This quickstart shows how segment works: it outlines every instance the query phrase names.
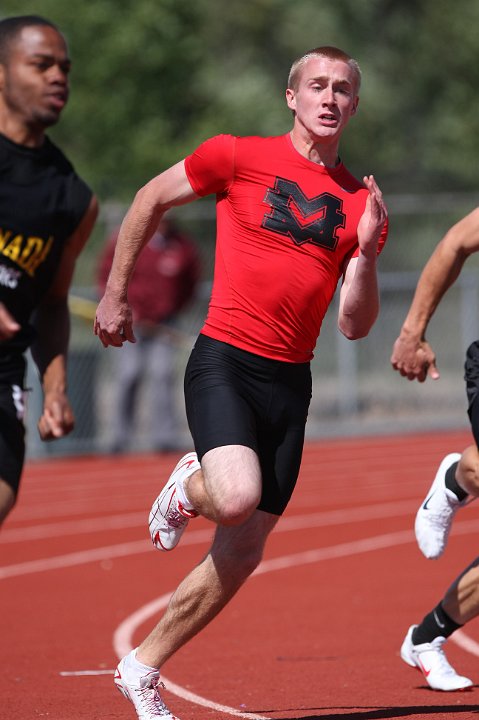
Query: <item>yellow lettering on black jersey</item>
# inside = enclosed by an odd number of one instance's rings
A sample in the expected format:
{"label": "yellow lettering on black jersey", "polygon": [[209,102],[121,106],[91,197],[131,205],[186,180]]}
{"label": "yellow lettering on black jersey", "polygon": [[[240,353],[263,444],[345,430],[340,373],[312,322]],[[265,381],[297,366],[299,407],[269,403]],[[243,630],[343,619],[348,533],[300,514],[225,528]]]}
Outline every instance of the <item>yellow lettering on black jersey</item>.
{"label": "yellow lettering on black jersey", "polygon": [[20,267],[32,277],[34,276],[37,269],[46,258],[51,248],[53,241],[53,235],[46,240],[42,238],[34,236],[26,237],[22,235],[17,235],[12,238],[12,231],[5,231],[0,228],[0,254],[7,257]]}
{"label": "yellow lettering on black jersey", "polygon": [[0,252],[2,251],[5,245],[8,241],[12,234],[11,231],[6,231],[4,232],[0,227]]}
{"label": "yellow lettering on black jersey", "polygon": [[[33,277],[38,266],[44,261],[48,254],[50,250],[51,246],[53,242],[53,236],[50,236],[46,242],[42,241],[43,245],[40,251],[36,251],[29,257],[28,262],[24,267],[24,268],[29,275]],[[34,238],[37,240],[40,238]]]}
{"label": "yellow lettering on black jersey", "polygon": [[23,235],[17,235],[3,248],[2,253],[4,256],[8,257],[15,262],[17,262],[20,252],[22,245],[23,239]]}

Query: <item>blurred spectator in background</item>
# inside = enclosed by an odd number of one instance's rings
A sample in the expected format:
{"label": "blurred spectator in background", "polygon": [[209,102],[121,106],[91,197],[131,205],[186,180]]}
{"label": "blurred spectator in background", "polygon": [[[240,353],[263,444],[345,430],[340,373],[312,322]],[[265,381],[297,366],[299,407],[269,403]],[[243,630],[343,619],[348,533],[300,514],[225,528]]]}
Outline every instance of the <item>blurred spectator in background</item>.
{"label": "blurred spectator in background", "polygon": [[[184,309],[197,290],[200,272],[199,256],[195,243],[180,231],[170,218],[163,217],[156,231],[145,248],[136,266],[129,288],[129,298],[135,321],[136,343],[128,343],[119,351],[113,350],[113,370],[115,374],[115,389],[111,416],[113,436],[110,451],[117,453],[127,449],[134,435],[137,417],[137,401],[142,384],[149,380],[150,425],[151,437],[147,439],[148,447],[160,452],[180,448],[180,424],[177,416],[175,394],[175,360],[181,335],[175,325],[176,315]],[[99,264],[98,278],[99,292],[103,295],[114,254],[119,227],[108,239]]]}

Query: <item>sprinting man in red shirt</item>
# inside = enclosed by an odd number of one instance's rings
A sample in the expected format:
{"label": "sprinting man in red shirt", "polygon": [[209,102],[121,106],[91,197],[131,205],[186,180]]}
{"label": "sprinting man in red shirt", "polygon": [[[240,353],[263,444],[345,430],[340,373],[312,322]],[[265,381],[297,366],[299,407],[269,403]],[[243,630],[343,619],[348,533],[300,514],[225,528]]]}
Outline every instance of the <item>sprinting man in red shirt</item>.
{"label": "sprinting man in red shirt", "polygon": [[356,61],[338,48],[322,47],[308,52],[292,64],[285,100],[293,113],[293,130],[285,136],[265,138],[222,135],[206,141],[194,153],[150,181],[138,193],[121,227],[110,276],[95,319],[95,332],[105,347],[135,341],[127,296],[128,284],[137,258],[165,210],[213,193],[217,200],[217,238],[215,272],[208,314],[187,366],[185,381],[186,410],[195,450],[182,458],[151,509],[150,529],[153,542],[159,550],[173,550],[190,519],[200,514],[217,524],[212,545],[204,560],[181,582],[160,622],[139,647],[120,661],[115,678],[118,688],[134,703],[139,719],[173,718],[158,693],[159,671],[164,662],[219,614],[260,562],[266,540],[287,505],[299,474],[311,389],[310,362],[325,313],[341,278],[338,328],[349,340],[367,336],[378,314],[377,256],[385,240],[387,211],[380,191],[372,174],[358,181],[346,170],[337,154],[341,135],[359,105],[360,70]]}

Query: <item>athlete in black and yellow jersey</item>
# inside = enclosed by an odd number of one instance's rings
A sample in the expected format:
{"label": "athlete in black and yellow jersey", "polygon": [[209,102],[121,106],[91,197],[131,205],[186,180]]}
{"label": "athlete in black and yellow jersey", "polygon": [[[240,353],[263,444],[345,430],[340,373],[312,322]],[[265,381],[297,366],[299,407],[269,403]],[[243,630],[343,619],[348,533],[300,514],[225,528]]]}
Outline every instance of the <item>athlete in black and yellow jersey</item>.
{"label": "athlete in black and yellow jersey", "polygon": [[68,294],[76,261],[90,234],[98,213],[97,201],[89,187],[78,177],[69,161],[45,134],[46,129],[57,122],[68,99],[70,62],[66,41],[55,25],[39,16],[10,17],[0,22],[0,524],[15,503],[24,462],[25,448],[23,416],[24,404],[25,351],[30,347],[39,372],[44,395],[43,412],[37,426],[42,440],[60,438],[73,430],[74,418],[66,392],[66,364],[69,336]]}

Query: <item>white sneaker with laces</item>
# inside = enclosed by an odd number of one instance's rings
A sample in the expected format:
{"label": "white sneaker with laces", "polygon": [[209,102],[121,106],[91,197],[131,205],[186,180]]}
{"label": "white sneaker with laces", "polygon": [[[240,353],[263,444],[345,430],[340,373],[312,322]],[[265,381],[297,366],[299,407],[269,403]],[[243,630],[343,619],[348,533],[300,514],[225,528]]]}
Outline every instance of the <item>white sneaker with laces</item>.
{"label": "white sneaker with laces", "polygon": [[134,706],[139,720],[154,720],[160,718],[164,720],[179,720],[170,711],[163,701],[159,693],[159,688],[165,687],[159,681],[159,671],[153,668],[149,670],[136,661],[136,648],[120,661],[115,671],[114,682],[120,691]]}
{"label": "white sneaker with laces", "polygon": [[447,659],[443,649],[446,639],[441,636],[437,637],[430,643],[414,645],[412,641],[412,634],[417,625],[411,625],[401,647],[400,653],[401,657],[407,664],[420,670],[423,674],[428,684],[432,689],[444,691],[454,691],[463,690],[472,686],[473,682],[468,678],[458,675]]}
{"label": "white sneaker with laces", "polygon": [[183,481],[201,467],[195,452],[191,452],[182,457],[176,466],[162,491],[154,502],[149,515],[149,529],[152,541],[156,548],[163,551],[170,551],[177,545],[190,519],[198,516],[197,511],[185,509],[178,499],[176,490],[177,484]]}
{"label": "white sneaker with laces", "polygon": [[445,486],[445,475],[450,466],[460,459],[461,455],[457,453],[451,453],[445,457],[441,463],[424,502],[420,506],[415,519],[415,534],[419,548],[426,558],[435,559],[441,556],[445,549],[454,516],[458,509],[468,503],[468,498],[460,502],[456,495]]}

